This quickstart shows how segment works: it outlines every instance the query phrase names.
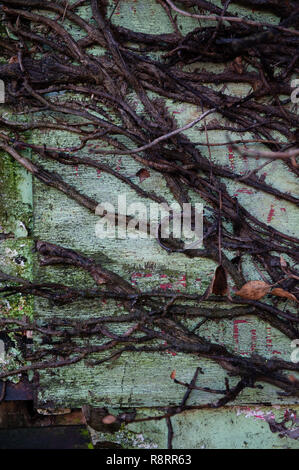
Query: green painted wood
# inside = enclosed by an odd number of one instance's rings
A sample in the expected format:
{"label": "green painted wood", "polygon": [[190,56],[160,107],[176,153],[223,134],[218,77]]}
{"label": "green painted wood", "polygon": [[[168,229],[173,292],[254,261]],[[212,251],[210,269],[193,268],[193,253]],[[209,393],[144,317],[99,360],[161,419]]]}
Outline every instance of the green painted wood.
{"label": "green painted wood", "polygon": [[[179,254],[169,256],[152,240],[103,240],[96,237],[95,230],[98,218],[65,196],[35,180],[32,184],[34,215],[32,232],[35,237],[78,250],[97,259],[106,267],[118,273],[142,289],[157,287],[178,289],[202,294],[210,283],[216,264],[206,259],[189,260]],[[184,391],[170,380],[170,372],[176,368],[179,380],[189,381],[199,363],[206,374],[200,376],[200,385],[205,386],[221,387],[226,373],[210,360],[199,360],[183,354],[172,355],[171,351],[166,353],[147,355],[124,355],[113,363],[91,368],[85,362],[69,367],[41,372],[39,377],[38,408],[47,407],[50,402],[57,407],[79,407],[84,405],[119,407],[148,407],[179,403]],[[258,446],[263,435],[262,447],[279,446],[280,440],[257,420],[246,419],[242,413],[238,418],[235,408],[225,411],[208,411],[194,412],[175,418],[176,448],[187,446],[215,448],[221,447]],[[275,356],[289,359],[292,350],[289,341],[274,329],[252,317],[241,317],[234,321],[227,320],[207,325],[201,330],[208,338],[230,345],[231,349],[248,357],[254,352],[269,357]],[[18,237],[16,241],[7,240],[1,244],[2,265],[7,269],[25,276],[83,286],[93,286],[93,282],[85,273],[69,268],[39,267],[27,250],[29,262],[27,270],[10,266],[12,255],[7,249],[20,251],[31,244],[17,221],[26,222],[31,209],[31,178],[23,172],[22,181],[9,192],[11,201],[20,199],[26,208],[25,213],[12,219],[4,216],[5,223]],[[226,182],[229,191],[257,217],[283,232],[297,235],[296,216],[292,205],[258,192],[242,183]],[[64,179],[100,202],[116,203],[118,195],[126,193],[128,202],[145,201],[112,176],[82,167],[64,167],[56,163],[42,161],[45,167],[63,173]],[[163,8],[153,0],[122,0],[112,17],[115,23],[145,32],[167,33],[173,31],[170,22]],[[37,318],[46,319],[55,316],[85,320],[91,317],[119,311],[120,307],[112,302],[104,303],[100,301],[79,302],[63,307],[50,306],[45,300],[34,299],[34,313]],[[237,405],[252,405],[261,403],[292,404],[297,400],[278,397],[274,388],[266,384],[262,390],[245,390],[238,398]],[[270,165],[266,181],[283,191],[298,193],[295,179],[281,162],[275,161]],[[255,168],[257,162],[253,159],[246,161],[223,147],[213,147],[211,159],[241,172]],[[53,131],[33,131],[28,138],[29,142],[58,146],[75,146],[76,137],[65,132]],[[196,117],[203,111],[195,106],[165,100],[179,127]],[[141,167],[128,156],[120,158],[112,155],[98,158],[123,172],[138,184],[139,180],[136,174]],[[136,433],[144,432],[149,445],[165,446],[165,423],[137,427]],[[155,190],[171,202],[171,196],[161,176],[151,169],[150,176],[139,185],[146,190]],[[242,84],[227,84],[225,93],[245,95],[250,88]],[[189,404],[207,403],[212,397],[204,392],[193,392]],[[184,33],[197,26],[198,22],[192,18],[180,17],[179,24]],[[248,279],[259,279],[260,275],[248,261],[244,270]],[[195,127],[185,133],[195,140],[205,142],[205,135]],[[210,142],[223,142],[227,135],[221,132],[209,132]],[[126,446],[140,446],[128,441],[125,433],[119,440]],[[230,421],[234,422],[232,432],[227,442],[225,437]],[[19,175],[23,171],[14,163],[12,171]],[[265,19],[264,15],[255,13],[254,17],[260,20]],[[81,8],[82,18],[88,14],[87,8]],[[73,28],[69,32],[79,38],[79,32]],[[207,117],[207,122],[221,117],[216,115]],[[134,95],[131,100],[143,112]],[[59,95],[56,99],[67,100],[68,95]],[[201,202],[198,196],[192,195],[194,201]],[[289,440],[281,445],[294,446]],[[110,1],[110,11],[116,2]],[[98,49],[94,49],[95,55],[102,52]],[[220,1],[213,0],[214,4],[221,5]],[[10,213],[16,214],[15,205]],[[229,134],[232,139],[240,136]],[[239,12],[247,11],[241,6]]]}
{"label": "green painted wood", "polygon": [[[207,259],[187,259],[183,254],[168,255],[153,239],[97,239],[95,231],[98,217],[65,196],[34,180],[34,235],[39,238],[78,250],[99,260],[106,267],[118,273],[139,287],[148,290],[154,287],[171,288],[194,292],[203,293],[210,282],[216,265]],[[169,352],[157,354],[124,355],[114,363],[92,368],[83,363],[54,371],[43,371],[40,375],[39,406],[54,400],[58,405],[77,406],[87,403],[99,406],[109,403],[114,406],[151,406],[178,403],[183,391],[169,379],[170,372],[175,368],[181,380],[190,380],[198,363],[198,359],[180,354],[174,356]],[[269,357],[274,355],[288,359],[291,352],[290,342],[277,331],[254,318],[239,318],[234,321],[221,321],[217,324],[208,323],[202,331],[208,338],[231,345],[232,349],[248,357],[253,351]],[[107,201],[116,205],[120,194],[126,194],[128,204],[139,201],[150,204],[112,176],[84,167],[64,167],[54,162],[43,162],[47,169],[61,171],[65,180],[102,203]],[[264,222],[268,221],[270,211],[275,213],[270,223],[276,228],[292,235],[296,234],[296,217],[292,205],[263,194],[261,204],[261,194],[245,185],[226,181],[230,193],[235,194],[250,211]],[[170,22],[163,8],[153,1],[147,2],[141,0],[120,2],[112,20],[124,26],[133,27],[136,31],[155,32],[171,32]],[[119,309],[113,302],[80,302],[64,307],[53,307],[43,300],[36,300],[36,314],[43,318],[54,316],[83,319],[101,314],[115,312]],[[37,277],[42,280],[52,280],[92,286],[93,282],[85,273],[58,267],[39,268],[35,266]],[[257,162],[253,159],[247,161],[236,155],[232,155],[226,147],[214,147],[211,152],[213,160],[242,172],[255,168]],[[75,146],[76,138],[68,133],[56,131],[47,132],[33,131],[29,140],[36,144],[44,143],[50,146]],[[284,191],[295,191],[295,180],[282,163],[275,161],[268,172],[267,182]],[[141,167],[133,159],[126,156],[93,156],[119,170],[138,184],[140,178],[136,174]],[[195,106],[166,100],[167,107],[176,119],[178,127],[185,124],[201,114],[201,110]],[[263,390],[246,390],[238,399],[238,403],[282,402],[273,387],[265,386]],[[225,373],[219,366],[208,360],[201,360],[200,364],[206,373],[199,378],[203,386],[222,386]],[[139,185],[146,190],[155,190],[172,203],[171,195],[160,175],[151,169],[150,176]],[[245,96],[250,87],[243,84],[228,84],[226,92]],[[205,142],[206,136],[195,127],[185,133],[194,140]],[[192,394],[191,403],[204,403],[210,400],[208,394],[199,392]],[[185,32],[197,26],[196,20],[182,17],[180,23]],[[209,132],[210,142],[223,142],[227,137],[224,132]],[[248,262],[245,269],[248,279],[260,279],[260,274]],[[67,100],[67,95],[58,95],[57,100]],[[207,122],[221,117],[214,115],[207,118]],[[89,14],[89,10],[82,9],[82,16]],[[131,100],[142,111],[135,97]],[[193,201],[202,202],[197,196],[193,195]],[[71,30],[76,38],[78,32]]]}
{"label": "green painted wood", "polygon": [[[260,406],[251,407],[230,407],[220,410],[206,410],[185,412],[171,419],[174,432],[173,449],[277,449],[298,449],[298,440],[284,436],[280,437],[278,432],[272,432],[266,420],[269,416],[273,416],[277,423],[283,421],[287,409],[283,407],[275,408]],[[165,420],[131,424],[114,434],[96,432],[89,428],[93,444],[100,442],[108,441],[130,449],[167,449],[167,428]],[[295,429],[294,425],[288,429]]]}

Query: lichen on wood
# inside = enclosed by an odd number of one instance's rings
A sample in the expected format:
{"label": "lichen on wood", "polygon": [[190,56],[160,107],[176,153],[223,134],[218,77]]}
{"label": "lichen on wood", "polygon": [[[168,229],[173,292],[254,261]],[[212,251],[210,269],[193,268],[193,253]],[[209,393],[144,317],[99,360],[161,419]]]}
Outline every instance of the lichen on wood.
{"label": "lichen on wood", "polygon": [[[171,429],[171,418],[191,407],[220,407],[236,399],[244,402],[294,400],[298,395],[297,364],[290,361],[290,342],[298,337],[298,319],[293,298],[298,298],[296,263],[298,258],[294,207],[299,204],[295,191],[298,116],[290,99],[290,81],[297,70],[296,55],[298,14],[268,2],[273,21],[259,13],[257,19],[248,19],[232,1],[223,5],[193,2],[215,17],[198,25],[198,17],[189,11],[192,2],[183,2],[183,13],[173,2],[159,1],[159,15],[166,15],[168,31],[160,32],[147,26],[138,31],[127,27],[128,18],[117,20],[117,9],[127,12],[128,4],[113,8],[95,0],[81,2],[20,0],[3,2],[2,13],[8,35],[1,40],[5,62],[0,68],[0,79],[5,80],[7,108],[17,110],[17,117],[1,113],[0,147],[6,158],[24,167],[33,176],[34,214],[33,227],[26,219],[25,228],[35,251],[33,278],[10,279],[0,290],[3,295],[35,296],[36,319],[13,320],[4,315],[0,322],[3,330],[33,331],[34,343],[20,368],[0,374],[4,378],[35,371],[41,407],[55,399],[57,405],[78,406],[91,403],[125,406],[159,406]],[[96,209],[102,201],[116,202],[120,193],[127,193],[129,201],[160,202],[204,202],[204,248],[187,251],[175,240],[151,239],[99,240],[95,238]],[[267,298],[270,288],[262,296],[238,297],[232,293],[251,281],[265,281],[290,293],[288,300]],[[243,353],[247,338],[238,335],[239,326],[252,321],[251,352]],[[217,269],[222,271],[225,285],[215,288]],[[170,380],[171,370],[181,368],[174,382]],[[267,334],[259,336],[259,346],[252,332],[259,330]],[[269,338],[269,329],[276,338],[275,348]],[[142,13],[152,8],[142,3]],[[27,120],[17,118],[25,111]],[[188,389],[181,399],[182,386]]]}

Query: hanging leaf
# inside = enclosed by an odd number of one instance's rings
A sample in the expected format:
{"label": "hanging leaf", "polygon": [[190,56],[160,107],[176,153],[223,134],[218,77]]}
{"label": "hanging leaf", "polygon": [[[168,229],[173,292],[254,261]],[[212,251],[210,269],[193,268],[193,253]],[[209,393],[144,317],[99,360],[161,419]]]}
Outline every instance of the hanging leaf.
{"label": "hanging leaf", "polygon": [[18,56],[12,56],[9,60],[8,62],[9,64],[18,63]]}
{"label": "hanging leaf", "polygon": [[239,291],[235,292],[235,294],[245,299],[258,300],[260,299],[264,296],[270,292],[271,286],[263,281],[260,281],[256,280],[254,281],[250,281],[243,285],[241,289]]}
{"label": "hanging leaf", "polygon": [[271,294],[280,297],[287,298],[296,302],[297,302],[297,300],[295,296],[287,291],[281,288],[274,288],[271,292]]}
{"label": "hanging leaf", "polygon": [[240,56],[238,57],[236,57],[232,63],[232,65],[234,69],[238,74],[242,74],[244,71],[244,69],[242,61],[242,57]]}
{"label": "hanging leaf", "polygon": [[115,416],[111,415],[109,415],[105,416],[102,420],[102,422],[105,424],[112,424],[116,422],[117,418]]}
{"label": "hanging leaf", "polygon": [[227,274],[225,268],[221,265],[219,265],[216,269],[212,283],[212,292],[216,295],[223,296],[227,294],[228,292]]}
{"label": "hanging leaf", "polygon": [[150,177],[150,172],[146,169],[143,168],[139,170],[136,174],[139,178],[139,182],[141,183],[146,179]]}

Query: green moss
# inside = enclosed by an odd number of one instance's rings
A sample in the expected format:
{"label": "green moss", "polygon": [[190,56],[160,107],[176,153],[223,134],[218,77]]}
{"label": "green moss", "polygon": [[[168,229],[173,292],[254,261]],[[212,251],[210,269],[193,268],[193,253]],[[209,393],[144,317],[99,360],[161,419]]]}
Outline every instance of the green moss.
{"label": "green moss", "polygon": [[16,163],[12,157],[2,151],[0,154],[0,191],[1,195],[0,208],[0,223],[6,232],[12,232],[17,236],[26,236],[32,227],[32,209],[31,184],[31,176],[22,168]]}

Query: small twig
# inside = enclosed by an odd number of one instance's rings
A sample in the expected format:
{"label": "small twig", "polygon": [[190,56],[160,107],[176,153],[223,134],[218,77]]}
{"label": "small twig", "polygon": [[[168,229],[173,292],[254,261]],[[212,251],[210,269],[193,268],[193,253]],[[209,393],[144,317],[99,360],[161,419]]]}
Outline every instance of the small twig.
{"label": "small twig", "polygon": [[194,120],[182,127],[174,130],[157,138],[151,142],[138,148],[133,149],[122,152],[118,151],[113,151],[113,153],[118,155],[125,154],[133,154],[141,152],[149,149],[161,142],[166,140],[192,127],[203,119],[210,114],[216,112],[217,110],[216,108],[212,108],[204,113],[200,116]]}
{"label": "small twig", "polygon": [[171,420],[172,419],[168,416],[166,419],[167,426],[168,430],[167,447],[168,449],[172,449],[173,448],[172,443],[174,432],[173,433],[173,428]]}
{"label": "small twig", "polygon": [[184,16],[192,17],[193,18],[205,20],[220,21],[224,21],[247,24],[251,26],[262,27],[275,28],[282,31],[292,34],[299,35],[298,31],[293,30],[277,25],[271,25],[267,23],[250,20],[244,18],[227,16],[209,15],[203,15],[193,14],[186,11],[182,10],[175,5],[171,0],[165,0],[171,8]]}

